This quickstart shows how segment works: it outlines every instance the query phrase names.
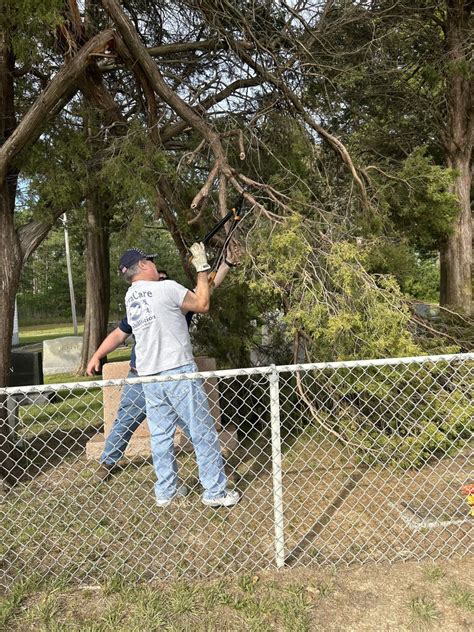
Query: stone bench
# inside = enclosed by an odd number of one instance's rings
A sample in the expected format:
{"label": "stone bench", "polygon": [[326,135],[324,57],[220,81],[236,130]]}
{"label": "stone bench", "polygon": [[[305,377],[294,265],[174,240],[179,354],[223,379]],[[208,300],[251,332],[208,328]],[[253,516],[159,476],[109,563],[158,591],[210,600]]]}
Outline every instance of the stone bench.
{"label": "stone bench", "polygon": [[[104,388],[103,399],[104,423],[104,432],[93,437],[86,445],[86,455],[88,459],[98,460],[103,450],[106,438],[110,432],[117,413],[123,386],[109,386]],[[231,424],[227,424],[225,428],[221,425],[221,411],[219,403],[219,395],[216,378],[209,378],[204,381],[204,388],[208,397],[210,411],[213,416],[221,445],[221,449],[224,457],[228,459],[238,446],[238,440],[236,428]],[[145,420],[135,432],[125,452],[125,457],[129,459],[151,457],[149,426]],[[122,379],[127,377],[129,370],[129,361],[108,363],[103,366],[103,380]],[[175,436],[175,446],[176,450],[192,451],[192,444],[178,427]],[[199,371],[216,371],[215,359],[203,356],[195,358]]]}

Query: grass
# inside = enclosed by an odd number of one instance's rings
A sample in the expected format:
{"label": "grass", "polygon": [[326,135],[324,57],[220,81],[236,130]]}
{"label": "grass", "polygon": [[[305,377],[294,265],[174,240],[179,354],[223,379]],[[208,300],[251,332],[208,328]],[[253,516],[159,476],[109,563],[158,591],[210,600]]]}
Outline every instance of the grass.
{"label": "grass", "polygon": [[[177,580],[143,583],[114,574],[99,584],[69,585],[65,576],[40,582],[37,575],[14,585],[1,606],[0,628],[13,632],[29,630],[65,632],[144,632],[159,630],[170,632],[235,632],[248,631],[315,632],[328,629],[345,631],[362,629],[373,630],[384,629],[388,620],[395,630],[449,630],[468,629],[472,620],[472,593],[453,579],[461,573],[469,581],[469,567],[467,561],[460,568],[454,563],[445,563],[444,575],[434,587],[427,571],[430,562],[417,571],[418,564],[400,564],[393,577],[374,565],[358,569],[339,569],[336,574],[323,570],[303,571],[296,569],[256,575],[246,574],[227,575],[223,580]],[[413,596],[406,601],[407,591]]]}
{"label": "grass", "polygon": [[88,390],[60,391],[56,393],[54,401],[47,405],[29,405],[20,407],[20,425],[18,429],[18,435],[24,439],[29,439],[43,433],[52,433],[59,430],[63,432],[86,429],[89,425],[100,426],[102,418],[102,396],[99,389]]}
{"label": "grass", "polygon": [[[73,336],[74,334],[73,326],[69,324],[61,323],[59,324],[52,324],[21,326],[19,333],[20,345],[29,345],[38,343],[47,340],[67,336]],[[83,335],[83,324],[78,324],[78,335]]]}
{"label": "grass", "polygon": [[[16,600],[10,599],[10,605],[2,620],[2,624],[12,630],[28,626],[32,629],[63,630],[77,630],[92,632],[156,630],[249,630],[261,632],[271,629],[299,632],[310,631],[310,616],[315,604],[307,595],[303,584],[294,584],[287,587],[277,585],[272,581],[262,581],[257,585],[250,577],[234,581],[203,582],[187,583],[174,582],[156,586],[138,586],[125,582],[113,583],[113,591],[109,583],[96,590],[78,589],[71,600],[71,592],[62,594],[50,585],[43,585],[40,593],[35,583],[18,585],[13,591]],[[27,600],[31,603],[26,610],[20,606]]]}
{"label": "grass", "polygon": [[9,622],[15,617],[19,609],[30,595],[40,588],[41,584],[41,581],[38,576],[33,575],[28,578],[20,581],[15,584],[9,593],[0,603],[0,628],[6,627]]}
{"label": "grass", "polygon": [[424,570],[424,575],[427,580],[431,582],[437,582],[445,577],[445,573],[444,569],[437,565],[430,565]]}
{"label": "grass", "polygon": [[434,602],[425,596],[415,596],[409,600],[409,607],[411,614],[411,624],[414,626],[419,628],[428,627],[439,621],[440,617],[440,613]]}
{"label": "grass", "polygon": [[334,583],[331,581],[322,581],[317,584],[317,588],[318,594],[322,597],[326,597],[330,595],[334,592],[335,588]]}
{"label": "grass", "polygon": [[456,606],[465,610],[470,613],[474,612],[474,594],[472,591],[465,588],[456,583],[450,585],[448,592],[448,596],[452,603]]}
{"label": "grass", "polygon": [[28,609],[26,618],[34,622],[41,622],[42,625],[49,627],[60,614],[60,608],[57,591],[53,590],[40,597],[37,603]]}

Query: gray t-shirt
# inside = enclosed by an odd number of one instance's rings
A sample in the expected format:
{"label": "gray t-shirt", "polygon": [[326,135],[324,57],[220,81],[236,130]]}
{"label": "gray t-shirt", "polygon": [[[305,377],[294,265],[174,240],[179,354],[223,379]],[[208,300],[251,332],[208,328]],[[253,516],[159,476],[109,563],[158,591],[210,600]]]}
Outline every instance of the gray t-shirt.
{"label": "gray t-shirt", "polygon": [[133,283],[128,290],[125,297],[125,301],[128,323],[132,328],[136,343],[136,366],[138,374],[142,376],[151,375],[170,369],[180,367],[193,361],[192,349],[186,319],[180,308],[188,290],[174,281],[165,280],[163,281],[138,281]]}

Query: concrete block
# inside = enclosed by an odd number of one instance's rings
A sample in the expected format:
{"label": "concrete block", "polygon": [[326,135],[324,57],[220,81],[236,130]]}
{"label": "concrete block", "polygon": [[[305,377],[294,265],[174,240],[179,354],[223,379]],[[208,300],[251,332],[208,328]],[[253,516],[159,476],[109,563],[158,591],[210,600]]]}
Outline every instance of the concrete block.
{"label": "concrete block", "polygon": [[[238,448],[238,441],[236,428],[230,424],[223,428],[221,422],[221,411],[219,403],[219,395],[216,378],[210,378],[204,381],[204,388],[208,396],[210,411],[214,419],[219,436],[222,451],[225,459]],[[90,459],[98,459],[104,447],[105,439],[110,432],[118,410],[122,388],[118,386],[109,386],[104,388],[103,400],[104,410],[104,434],[98,435],[89,441],[86,447],[86,456]],[[146,419],[135,432],[124,455],[131,460],[135,457],[147,458],[151,456],[149,428]],[[115,362],[104,364],[102,376],[104,380],[122,379],[127,377],[129,370],[129,362]],[[193,451],[193,447],[182,431],[178,428],[175,434],[175,449],[179,451],[183,450],[189,452]],[[200,372],[216,370],[215,359],[201,356],[194,359]]]}

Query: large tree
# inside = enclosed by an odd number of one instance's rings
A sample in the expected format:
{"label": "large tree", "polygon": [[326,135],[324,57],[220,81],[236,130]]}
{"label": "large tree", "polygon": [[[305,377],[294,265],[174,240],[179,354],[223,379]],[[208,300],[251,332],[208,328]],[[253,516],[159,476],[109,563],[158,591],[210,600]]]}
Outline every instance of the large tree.
{"label": "large tree", "polygon": [[[472,100],[473,89],[471,43],[474,23],[471,0],[446,0],[405,2],[381,0],[377,2],[327,2],[324,20],[312,18],[300,12],[294,17],[306,27],[306,38],[294,40],[307,76],[307,97],[320,114],[322,120],[335,131],[362,161],[373,182],[374,193],[383,207],[387,199],[383,194],[398,179],[390,204],[387,229],[403,235],[420,250],[426,251],[428,246],[440,252],[441,264],[440,304],[470,314],[472,299],[472,245],[470,193],[472,182],[473,107]],[[443,191],[449,178],[441,176],[440,165],[450,172],[451,183],[448,188],[456,201],[455,208]],[[408,179],[407,162],[423,167],[420,151],[425,153],[424,167]],[[433,201],[421,208],[416,199],[430,188]],[[444,217],[439,199],[444,195]],[[399,214],[401,203],[407,207]],[[429,163],[435,166],[430,173]]]}
{"label": "large tree", "polygon": [[[0,338],[0,385],[6,385],[10,366],[14,303],[23,264],[48,233],[56,218],[64,212],[63,208],[51,207],[47,216],[35,217],[23,224],[16,223],[15,210],[19,180],[28,147],[38,139],[51,117],[55,115],[72,99],[78,88],[78,80],[96,54],[105,50],[111,39],[111,31],[104,31],[83,44],[79,49],[70,50],[64,62],[55,54],[51,38],[52,25],[57,24],[60,16],[61,3],[41,2],[27,2],[20,4],[5,0],[0,16],[0,255],[0,320],[2,324]],[[12,460],[13,447],[11,446],[5,406],[0,406],[0,471],[6,480],[15,480],[15,459]]]}
{"label": "large tree", "polygon": [[444,15],[444,21],[438,22],[443,34],[446,54],[445,72],[446,98],[446,124],[444,136],[444,146],[447,166],[455,170],[456,176],[453,189],[459,204],[459,210],[452,229],[441,249],[441,303],[456,308],[468,314],[472,311],[472,268],[473,264],[472,249],[472,214],[470,200],[472,180],[472,154],[474,138],[474,83],[472,61],[472,37],[474,26],[472,11],[474,4],[473,0],[447,0]]}

